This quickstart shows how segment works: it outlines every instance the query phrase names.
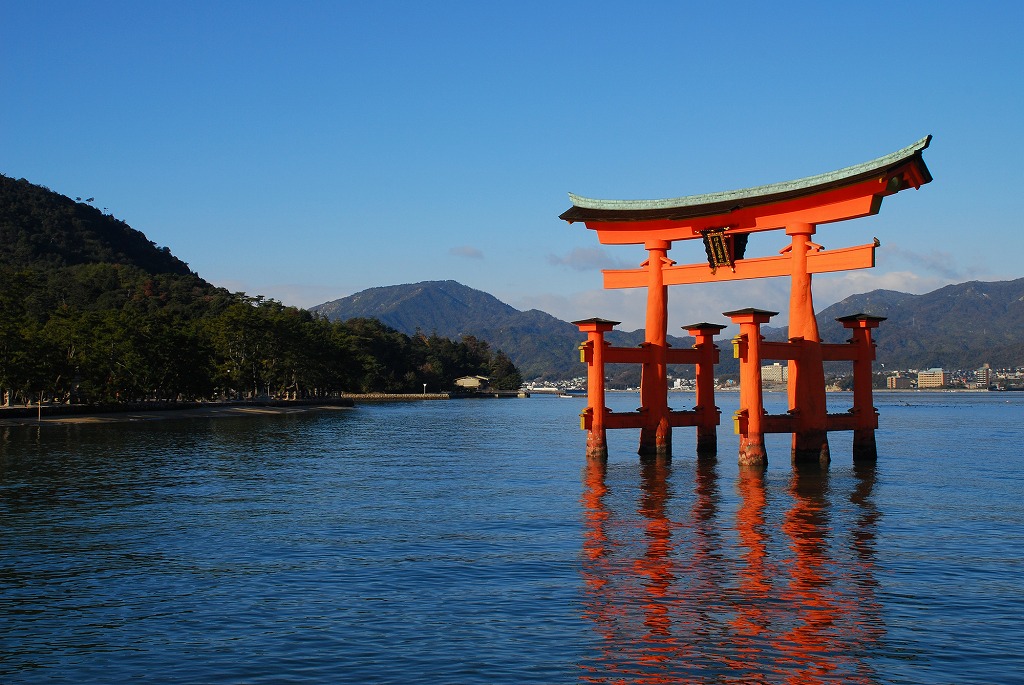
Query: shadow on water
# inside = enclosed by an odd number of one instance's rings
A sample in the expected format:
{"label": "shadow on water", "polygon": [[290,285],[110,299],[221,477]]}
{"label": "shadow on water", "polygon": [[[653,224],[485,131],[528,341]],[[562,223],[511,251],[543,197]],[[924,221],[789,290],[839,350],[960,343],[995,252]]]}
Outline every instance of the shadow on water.
{"label": "shadow on water", "polygon": [[[874,468],[859,467],[843,481],[852,510],[832,499],[844,496],[832,490],[828,469],[798,469],[783,481],[762,471],[739,470],[734,483],[736,500],[725,496],[714,459],[678,466],[662,463],[642,464],[632,485],[602,462],[590,462],[584,470],[583,511],[585,530],[583,546],[584,616],[598,636],[595,648],[581,664],[581,683],[703,683],[707,682],[874,683],[879,680],[869,661],[873,648],[886,636],[879,606],[874,596],[874,542],[879,514],[873,503]],[[843,509],[842,533],[837,535],[833,509]],[[631,504],[617,490],[635,493]]]}

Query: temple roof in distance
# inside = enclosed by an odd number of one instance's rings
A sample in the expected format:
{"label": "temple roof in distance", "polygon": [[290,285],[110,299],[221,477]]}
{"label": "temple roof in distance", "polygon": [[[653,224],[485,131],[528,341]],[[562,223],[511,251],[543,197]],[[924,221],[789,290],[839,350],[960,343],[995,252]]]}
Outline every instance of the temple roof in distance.
{"label": "temple roof in distance", "polygon": [[558,217],[568,222],[587,221],[611,222],[662,219],[675,220],[720,214],[746,207],[772,203],[803,197],[886,175],[908,165],[914,168],[918,186],[933,180],[923,160],[922,151],[928,147],[931,139],[930,135],[900,150],[867,162],[822,174],[795,180],[737,190],[657,200],[600,200],[569,194],[573,206]]}

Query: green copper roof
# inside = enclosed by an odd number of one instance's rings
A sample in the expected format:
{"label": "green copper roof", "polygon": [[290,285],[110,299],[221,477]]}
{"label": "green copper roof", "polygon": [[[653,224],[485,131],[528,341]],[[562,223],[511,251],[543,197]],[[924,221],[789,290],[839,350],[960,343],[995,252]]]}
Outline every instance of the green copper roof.
{"label": "green copper roof", "polygon": [[780,201],[855,183],[899,167],[915,160],[925,184],[932,180],[920,153],[929,146],[930,135],[900,150],[867,162],[826,173],[790,181],[737,190],[657,200],[605,200],[588,198],[569,193],[573,206],[559,217],[567,221],[619,221],[687,218],[721,213],[742,207]]}

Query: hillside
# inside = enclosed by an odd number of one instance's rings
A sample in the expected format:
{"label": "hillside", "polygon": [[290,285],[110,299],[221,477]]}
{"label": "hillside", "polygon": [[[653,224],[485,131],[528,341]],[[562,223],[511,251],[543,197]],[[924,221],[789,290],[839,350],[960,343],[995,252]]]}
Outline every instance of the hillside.
{"label": "hillside", "polygon": [[105,263],[136,267],[150,274],[166,274],[191,275],[188,265],[171,254],[167,247],[159,248],[140,231],[86,203],[79,202],[22,179],[18,181],[0,174],[0,260],[0,266],[23,268],[30,267],[49,269],[87,264]]}
{"label": "hillside", "polygon": [[921,296],[882,290],[855,295],[825,309],[817,315],[823,340],[841,342],[849,336],[834,318],[862,311],[887,318],[876,332],[877,358],[889,368],[923,368],[974,369],[987,362],[996,368],[1024,366],[1024,278],[1010,281],[994,282],[970,282],[947,286]]}

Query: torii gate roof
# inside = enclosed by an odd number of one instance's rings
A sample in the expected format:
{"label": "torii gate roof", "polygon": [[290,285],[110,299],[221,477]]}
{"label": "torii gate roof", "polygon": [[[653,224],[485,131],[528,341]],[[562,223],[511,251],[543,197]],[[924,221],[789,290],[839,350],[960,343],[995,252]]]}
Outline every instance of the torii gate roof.
{"label": "torii gate roof", "polygon": [[[849,193],[837,192],[863,186],[870,189],[866,192],[874,201],[863,215],[877,212],[881,197],[911,186],[916,188],[931,181],[932,177],[923,160],[922,151],[928,147],[931,139],[930,135],[900,150],[867,162],[826,173],[795,180],[737,190],[657,200],[606,200],[587,198],[569,193],[573,206],[559,217],[570,223],[581,221],[600,231],[620,222],[646,222],[649,228],[690,227],[694,230],[711,225],[716,221],[745,230],[765,230],[767,226],[757,224],[756,217],[766,214],[778,214],[794,208],[831,204],[851,197]],[[880,181],[876,186],[864,186],[868,181]],[[855,194],[865,197],[865,190]],[[757,208],[771,204],[762,211]],[[730,221],[735,216],[739,221]]]}

